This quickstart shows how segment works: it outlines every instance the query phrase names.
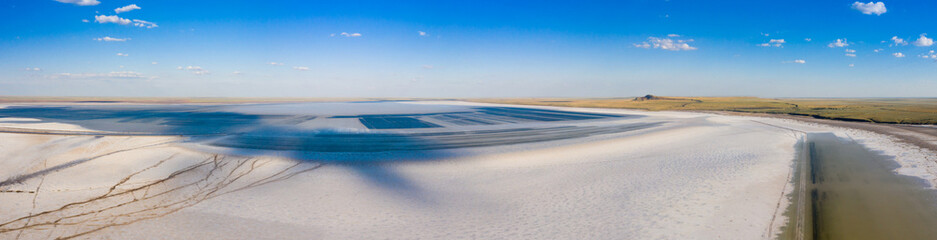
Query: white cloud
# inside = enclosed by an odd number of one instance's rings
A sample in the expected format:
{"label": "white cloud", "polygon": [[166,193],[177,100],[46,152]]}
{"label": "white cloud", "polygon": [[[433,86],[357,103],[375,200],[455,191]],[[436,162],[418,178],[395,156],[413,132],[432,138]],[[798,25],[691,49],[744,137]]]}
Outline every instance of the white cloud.
{"label": "white cloud", "polygon": [[849,44],[846,39],[835,39],[837,40],[833,42],[827,45],[831,48],[841,47],[845,47],[849,46]]}
{"label": "white cloud", "polygon": [[82,19],[81,21],[85,23],[91,22],[87,19]]}
{"label": "white cloud", "polygon": [[850,53],[846,53],[845,56],[850,57],[856,57],[856,54]]}
{"label": "white cloud", "polygon": [[308,71],[309,69],[308,67],[302,66],[294,66],[293,69],[295,70],[304,71]]}
{"label": "white cloud", "polygon": [[118,53],[115,55],[119,56],[123,56],[124,57],[129,56],[129,54],[122,53]]}
{"label": "white cloud", "polygon": [[934,44],[934,40],[932,38],[928,38],[927,39],[926,34],[921,34],[919,38],[911,44],[914,44],[915,46],[924,47],[930,46]]}
{"label": "white cloud", "polygon": [[132,23],[132,21],[128,19],[121,18],[116,15],[106,16],[108,15],[99,15],[95,16],[95,22],[100,23],[115,23],[123,25],[126,25]]}
{"label": "white cloud", "polygon": [[55,0],[62,3],[68,3],[77,5],[82,6],[91,6],[100,4],[100,2],[96,0]]}
{"label": "white cloud", "polygon": [[675,34],[668,34],[667,37],[675,38],[680,37],[681,37],[681,35]]}
{"label": "white cloud", "polygon": [[806,62],[805,60],[801,59],[797,59],[792,61],[787,61],[781,63],[790,63],[805,64]]}
{"label": "white cloud", "polygon": [[850,53],[855,53],[856,51],[857,50],[849,49],[845,49],[845,52]]}
{"label": "white cloud", "polygon": [[435,67],[431,65],[422,65],[422,68],[425,69],[432,69]]}
{"label": "white cloud", "polygon": [[758,46],[767,47],[784,47],[782,46],[785,42],[785,40],[783,39],[770,39],[768,43],[763,43],[758,45]]}
{"label": "white cloud", "polygon": [[267,64],[272,65],[281,66],[285,64],[278,62],[270,62]]}
{"label": "white cloud", "polygon": [[873,52],[877,53],[882,51],[885,49],[874,49]]}
{"label": "white cloud", "polygon": [[129,38],[114,38],[107,36],[106,36],[102,38],[95,38],[94,40],[98,41],[115,42],[123,42],[131,39]]}
{"label": "white cloud", "polygon": [[340,33],[341,36],[346,37],[358,37],[363,36],[359,33],[351,33],[344,32]]}
{"label": "white cloud", "polygon": [[131,4],[129,5],[115,9],[114,11],[119,14],[119,13],[128,12],[133,10],[137,10],[142,9],[135,4]]}
{"label": "white cloud", "polygon": [[[359,33],[351,33],[343,32],[339,34],[338,33],[338,36],[347,37],[359,37],[363,35]],[[424,32],[419,31],[417,32],[422,34],[419,36],[425,36],[424,33]],[[334,34],[330,34],[330,37],[334,37],[337,36],[337,35],[333,33]]]}
{"label": "white cloud", "polygon": [[853,3],[852,8],[857,10],[863,13],[863,14],[872,15],[872,14],[879,15],[886,13],[887,10],[883,2],[879,2],[875,3],[875,2],[864,3],[858,2]]}
{"label": "white cloud", "polygon": [[632,44],[636,47],[643,48],[651,48],[667,50],[671,51],[692,50],[696,50],[698,49],[687,44],[693,40],[676,40],[669,38],[663,38],[649,37],[647,41],[637,44]]}
{"label": "white cloud", "polygon": [[805,38],[804,40],[808,42],[811,42],[813,40],[810,38]]}
{"label": "white cloud", "polygon": [[891,39],[893,43],[889,46],[907,45],[909,43],[903,39],[896,36],[893,36]]}
{"label": "white cloud", "polygon": [[856,65],[852,64],[847,65],[850,67],[854,67]]}
{"label": "white cloud", "polygon": [[421,36],[427,36],[428,34],[426,32],[422,31],[417,31],[420,37]]}
{"label": "white cloud", "polygon": [[897,58],[902,58],[906,56],[903,53],[899,52],[895,53],[892,54],[892,55]]}
{"label": "white cloud", "polygon": [[137,19],[130,20],[130,19],[121,18],[116,15],[106,16],[108,15],[96,15],[95,18],[95,22],[100,23],[114,23],[122,25],[131,25],[139,27],[152,28],[159,27],[154,23]]}
{"label": "white cloud", "polygon": [[176,68],[180,70],[188,71],[196,75],[206,75],[211,73],[207,71],[202,68],[203,67],[197,66],[187,66],[183,68],[183,67],[180,66]]}
{"label": "white cloud", "polygon": [[937,54],[934,50],[930,50],[929,52],[919,56],[922,58],[929,59],[933,59],[937,60]]}
{"label": "white cloud", "polygon": [[41,71],[41,69],[36,67],[32,68],[25,68],[25,71]]}
{"label": "white cloud", "polygon": [[231,73],[234,75],[238,75],[243,74],[239,71],[235,71]]}
{"label": "white cloud", "polygon": [[152,22],[150,22],[142,20],[134,19],[133,21],[133,25],[139,27],[144,27],[149,29],[152,28],[158,27],[158,25]]}
{"label": "white cloud", "polygon": [[150,63],[153,65],[157,65],[158,63],[159,62],[154,62],[156,61]]}
{"label": "white cloud", "polygon": [[73,79],[96,78],[109,78],[132,79],[148,78],[152,79],[156,77],[148,77],[140,73],[131,71],[119,71],[121,72],[97,73],[61,73],[49,76],[54,79],[60,78]]}
{"label": "white cloud", "polygon": [[762,33],[760,34],[766,37],[771,35],[770,34],[766,33]]}

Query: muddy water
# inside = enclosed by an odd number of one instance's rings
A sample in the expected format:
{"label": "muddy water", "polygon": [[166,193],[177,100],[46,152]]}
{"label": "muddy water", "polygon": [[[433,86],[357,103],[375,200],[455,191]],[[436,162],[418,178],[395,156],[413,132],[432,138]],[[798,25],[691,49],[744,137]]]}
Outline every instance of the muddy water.
{"label": "muddy water", "polygon": [[800,145],[799,169],[795,179],[795,190],[792,207],[788,209],[789,221],[780,239],[937,239],[937,196],[933,190],[926,190],[926,183],[916,178],[897,175],[893,171],[898,165],[891,159],[871,151],[848,139],[841,139],[832,134],[807,134],[805,142]]}

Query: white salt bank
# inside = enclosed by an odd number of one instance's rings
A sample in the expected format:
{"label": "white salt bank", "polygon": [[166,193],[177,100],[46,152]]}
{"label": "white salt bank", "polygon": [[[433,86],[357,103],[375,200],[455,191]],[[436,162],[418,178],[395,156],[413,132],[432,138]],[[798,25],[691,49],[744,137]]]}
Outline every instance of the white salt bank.
{"label": "white salt bank", "polygon": [[[50,114],[39,106],[0,108],[0,123],[4,128],[81,129],[80,135],[61,131],[0,133],[0,165],[0,182],[0,238],[221,239],[744,239],[772,239],[780,234],[793,185],[795,148],[806,132],[844,133],[848,130],[776,119],[684,113],[514,106],[455,102],[374,102],[366,103],[323,103],[217,106],[124,106],[115,110],[100,106],[67,106],[58,110],[73,114]],[[881,136],[866,134],[860,137],[895,154],[902,151],[899,143],[873,140]],[[932,177],[929,169],[899,170]],[[903,161],[913,161],[916,155],[902,154]],[[98,117],[73,117],[91,111]]]}

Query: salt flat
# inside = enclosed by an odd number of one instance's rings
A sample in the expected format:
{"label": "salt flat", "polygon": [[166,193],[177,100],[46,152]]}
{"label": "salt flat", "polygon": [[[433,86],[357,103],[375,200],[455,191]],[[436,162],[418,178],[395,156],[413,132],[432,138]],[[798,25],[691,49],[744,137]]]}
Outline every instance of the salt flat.
{"label": "salt flat", "polygon": [[795,146],[806,132],[833,132],[898,158],[898,172],[934,181],[935,170],[926,158],[934,155],[871,133],[788,120],[698,113],[569,108],[533,107],[455,102],[327,103],[190,106],[69,106],[9,106],[0,110],[0,128],[93,132],[99,135],[0,133],[0,183],[0,238],[42,238],[191,239],[217,238],[234,239],[415,239],[535,238],[539,239],[774,239],[786,221],[784,214],[791,191]]}

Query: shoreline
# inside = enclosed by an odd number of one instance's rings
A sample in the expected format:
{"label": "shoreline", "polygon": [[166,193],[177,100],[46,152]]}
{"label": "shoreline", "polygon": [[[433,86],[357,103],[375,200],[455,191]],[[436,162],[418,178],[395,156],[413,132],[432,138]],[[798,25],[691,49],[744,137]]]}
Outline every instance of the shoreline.
{"label": "shoreline", "polygon": [[801,116],[785,114],[750,113],[723,111],[698,111],[702,113],[711,113],[732,116],[751,116],[794,120],[837,127],[862,130],[894,137],[902,142],[933,151],[937,151],[937,128],[911,125],[862,122],[854,122],[825,119],[820,119],[807,116]]}

